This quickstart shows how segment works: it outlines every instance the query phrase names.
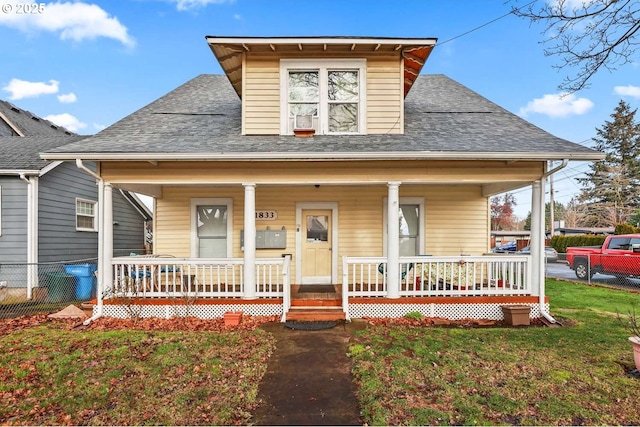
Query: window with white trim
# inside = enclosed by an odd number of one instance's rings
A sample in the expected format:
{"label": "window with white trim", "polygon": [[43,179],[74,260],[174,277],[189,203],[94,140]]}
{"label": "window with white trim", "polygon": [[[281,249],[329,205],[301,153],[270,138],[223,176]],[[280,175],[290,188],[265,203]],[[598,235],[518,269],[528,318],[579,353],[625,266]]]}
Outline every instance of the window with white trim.
{"label": "window with white trim", "polygon": [[[399,200],[398,222],[399,232],[399,242],[400,256],[416,256],[424,254],[425,248],[424,198],[418,197],[401,197]],[[388,222],[387,213],[388,199],[384,198],[384,213],[383,214],[384,226],[384,251],[386,256],[387,240],[387,226]]]}
{"label": "window with white trim", "polygon": [[208,198],[206,199],[192,199],[191,204],[192,226],[191,231],[192,249],[191,253],[193,257],[206,258],[224,258],[232,256],[232,226],[233,220],[232,199],[222,198]]}
{"label": "window with white trim", "polygon": [[97,214],[97,202],[89,200],[76,198],[76,230],[81,231],[97,231],[97,220],[96,222]]}
{"label": "window with white trim", "polygon": [[365,75],[366,61],[337,59],[321,60],[291,60],[283,59],[280,64],[281,68],[281,116],[283,120],[281,124],[281,134],[293,134],[294,129],[314,129],[317,134],[364,134],[366,129],[365,124]]}

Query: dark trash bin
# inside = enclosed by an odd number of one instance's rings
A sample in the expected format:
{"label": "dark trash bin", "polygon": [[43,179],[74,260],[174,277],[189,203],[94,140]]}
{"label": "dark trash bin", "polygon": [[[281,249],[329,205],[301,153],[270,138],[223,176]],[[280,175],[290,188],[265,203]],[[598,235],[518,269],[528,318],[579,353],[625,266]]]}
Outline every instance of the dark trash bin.
{"label": "dark trash bin", "polygon": [[71,274],[77,278],[76,298],[79,300],[87,300],[94,296],[95,296],[95,284],[96,280],[95,275],[97,268],[97,264],[76,264],[72,265],[65,265],[65,270],[67,274]]}
{"label": "dark trash bin", "polygon": [[76,298],[76,276],[62,272],[54,272],[52,273],[46,273],[48,290],[48,297],[50,302],[56,302],[71,301]]}

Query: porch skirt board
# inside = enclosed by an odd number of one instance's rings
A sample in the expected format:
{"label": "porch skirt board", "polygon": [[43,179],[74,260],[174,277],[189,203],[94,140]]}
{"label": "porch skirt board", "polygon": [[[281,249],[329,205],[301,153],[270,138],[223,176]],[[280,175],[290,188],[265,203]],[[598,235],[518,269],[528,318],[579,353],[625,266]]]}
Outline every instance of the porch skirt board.
{"label": "porch skirt board", "polygon": [[[501,307],[505,305],[504,301],[503,303],[464,303],[456,304],[436,303],[404,304],[400,303],[386,304],[382,303],[376,304],[350,303],[348,313],[350,319],[367,317],[382,318],[386,317],[391,318],[400,318],[411,312],[420,312],[424,317],[439,318],[443,318],[451,320],[472,319],[504,320],[504,315]],[[542,317],[539,303],[521,303],[530,307],[530,319],[536,319]],[[545,312],[549,312],[549,303],[544,303]]]}

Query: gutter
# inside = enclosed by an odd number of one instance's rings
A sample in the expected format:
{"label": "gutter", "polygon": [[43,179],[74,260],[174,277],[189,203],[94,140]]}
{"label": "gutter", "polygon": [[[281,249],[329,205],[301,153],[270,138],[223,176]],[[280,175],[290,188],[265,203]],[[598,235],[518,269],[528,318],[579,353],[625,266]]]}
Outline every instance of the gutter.
{"label": "gutter", "polygon": [[[545,310],[544,301],[545,292],[544,283],[544,279],[541,283],[541,289],[539,293],[539,309],[542,316],[547,320],[553,324],[557,323],[555,319]],[[563,159],[561,164],[543,174],[543,179],[547,178],[551,175],[567,166],[569,159]],[[544,251],[544,242],[543,244],[543,254],[545,257],[545,266],[546,264],[546,255]]]}
{"label": "gutter", "polygon": [[82,322],[85,326],[97,319],[103,316],[103,300],[102,291],[105,283],[104,276],[104,269],[106,268],[104,260],[104,199],[104,181],[99,175],[84,165],[83,160],[78,158],[76,161],[76,166],[80,169],[96,179],[98,184],[98,266],[99,270],[98,275],[97,304],[98,309],[92,317]]}
{"label": "gutter", "polygon": [[331,153],[311,152],[271,152],[265,153],[247,152],[227,153],[221,152],[181,153],[151,152],[129,153],[73,152],[63,153],[42,153],[41,158],[48,160],[57,160],[72,161],[80,159],[87,161],[228,161],[301,161],[374,160],[489,160],[514,162],[559,160],[566,161],[594,161],[604,159],[604,153],[597,152],[591,153],[562,153],[552,152],[534,153],[520,152],[504,153],[470,152],[396,151],[367,153],[359,152],[335,152]]}

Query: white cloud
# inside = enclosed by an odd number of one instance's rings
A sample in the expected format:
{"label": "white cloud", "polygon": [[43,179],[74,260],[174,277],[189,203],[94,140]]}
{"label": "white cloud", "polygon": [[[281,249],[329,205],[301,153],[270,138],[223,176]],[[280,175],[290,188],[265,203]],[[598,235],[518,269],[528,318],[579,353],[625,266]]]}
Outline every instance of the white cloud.
{"label": "white cloud", "polygon": [[58,92],[58,88],[59,82],[51,79],[48,84],[43,82],[31,82],[14,78],[9,82],[10,83],[1,89],[10,93],[9,99],[16,100],[27,98],[37,97],[41,95],[54,94]]}
{"label": "white cloud", "polygon": [[572,115],[582,115],[591,109],[595,105],[592,101],[586,98],[578,98],[573,94],[559,93],[561,94],[546,94],[541,98],[537,98],[527,103],[527,105],[519,110],[519,115],[524,117],[529,113],[534,113],[546,115],[553,118],[566,117]]}
{"label": "white cloud", "polygon": [[640,98],[640,87],[638,86],[634,86],[628,85],[630,86],[615,86],[614,89],[614,93],[623,96],[629,96],[635,98]]}
{"label": "white cloud", "polygon": [[73,103],[77,101],[77,98],[75,94],[73,93],[69,93],[67,94],[62,94],[57,97],[60,103]]}
{"label": "white cloud", "polygon": [[199,8],[201,7],[205,7],[210,4],[214,4],[233,3],[235,0],[171,0],[177,4],[177,10],[182,11]]}
{"label": "white cloud", "polygon": [[87,39],[94,39],[100,37],[105,37],[117,40],[129,47],[133,47],[136,43],[128,33],[127,28],[120,23],[117,18],[111,16],[97,5],[78,2],[57,2],[46,4],[42,13],[32,14],[0,13],[0,24],[9,27],[28,33],[44,31],[59,33],[61,40],[81,41]]}
{"label": "white cloud", "polygon": [[64,114],[50,115],[43,118],[59,126],[61,126],[69,130],[69,131],[77,133],[78,131],[87,127],[87,125],[79,120],[75,117],[67,113],[62,113]]}

